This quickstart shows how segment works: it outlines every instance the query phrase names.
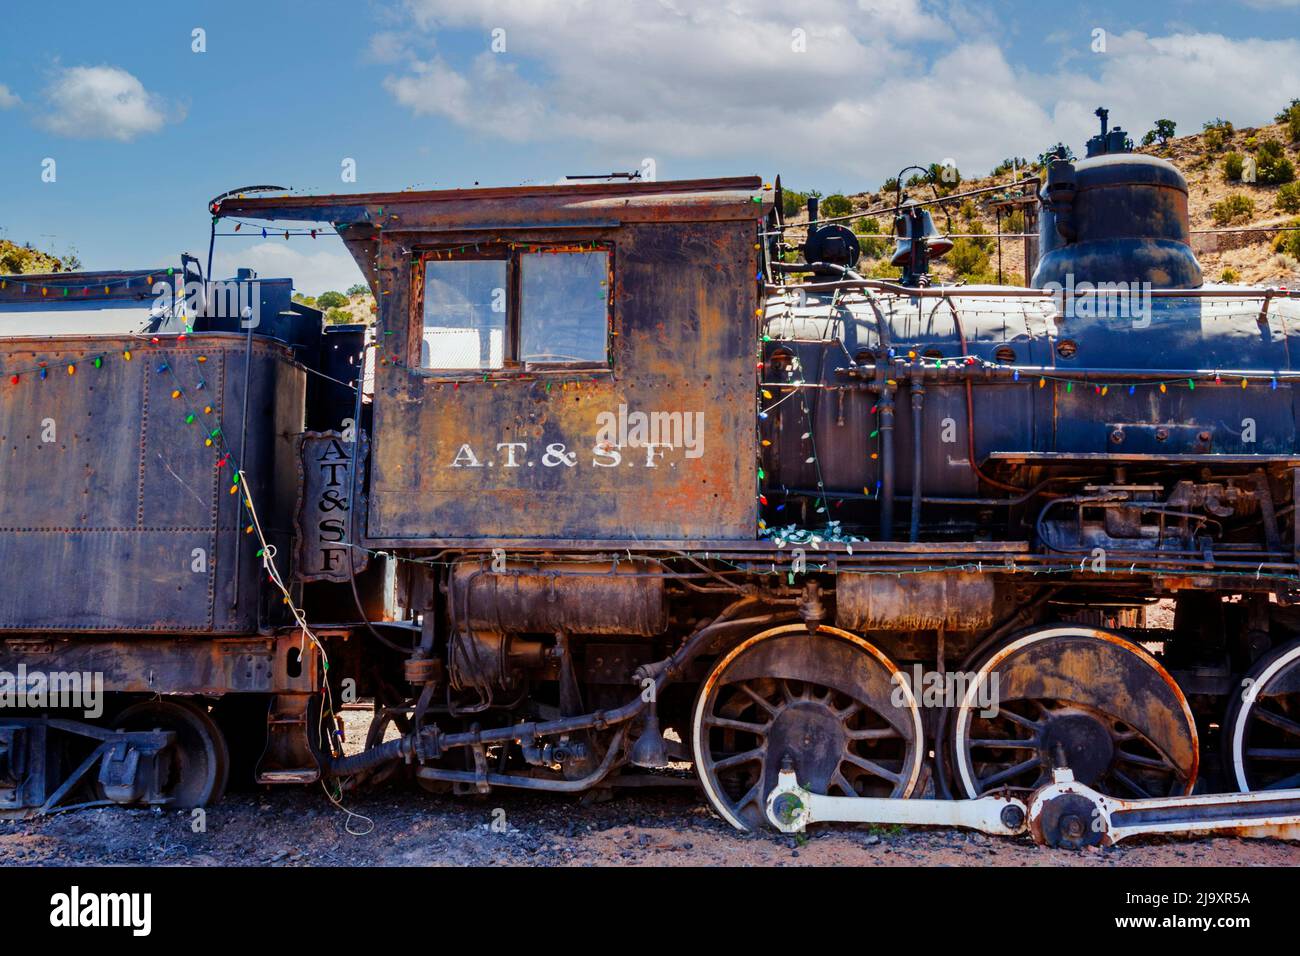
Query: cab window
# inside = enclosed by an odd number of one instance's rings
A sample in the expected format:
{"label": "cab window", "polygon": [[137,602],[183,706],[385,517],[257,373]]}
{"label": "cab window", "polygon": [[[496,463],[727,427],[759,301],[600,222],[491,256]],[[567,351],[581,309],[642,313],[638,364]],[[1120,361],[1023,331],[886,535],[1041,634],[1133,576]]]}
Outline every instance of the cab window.
{"label": "cab window", "polygon": [[550,368],[604,368],[609,366],[610,251],[587,245],[577,248],[528,245],[483,252],[476,249],[472,258],[458,258],[455,253],[432,253],[424,260],[421,368],[446,371],[539,370]]}

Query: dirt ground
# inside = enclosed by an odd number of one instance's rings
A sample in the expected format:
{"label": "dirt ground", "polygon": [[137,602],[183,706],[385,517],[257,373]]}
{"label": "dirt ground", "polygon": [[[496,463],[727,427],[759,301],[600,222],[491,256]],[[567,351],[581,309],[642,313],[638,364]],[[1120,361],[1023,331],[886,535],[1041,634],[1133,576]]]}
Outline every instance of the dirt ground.
{"label": "dirt ground", "polygon": [[[814,826],[801,838],[772,833],[739,834],[711,812],[703,793],[693,786],[621,789],[605,800],[501,790],[482,796],[433,795],[406,784],[344,797],[337,807],[319,784],[310,788],[276,788],[234,793],[204,812],[206,829],[196,833],[193,812],[104,808],[73,811],[36,820],[0,821],[0,866],[190,865],[243,866],[780,866],[1300,866],[1300,842],[1223,838],[1195,840],[1150,839],[1076,853],[1035,847],[1028,838],[1004,839],[959,830],[839,825]],[[348,752],[360,748],[368,718],[365,710],[344,711]]]}
{"label": "dirt ground", "polygon": [[1300,866],[1300,843],[1225,838],[1184,841],[1153,838],[1110,849],[1074,852],[1039,849],[1025,839],[1011,840],[958,831],[834,826],[815,828],[802,840],[775,834],[739,834],[717,819],[694,790],[640,791],[584,807],[576,798],[495,793],[483,798],[434,797],[415,790],[380,793],[344,800],[353,817],[337,809],[319,788],[233,795],[206,812],[206,832],[194,833],[190,812],[108,809],[76,811],[39,820],[0,822],[0,866],[63,865],[260,865],[759,866],[782,865],[891,866]]}

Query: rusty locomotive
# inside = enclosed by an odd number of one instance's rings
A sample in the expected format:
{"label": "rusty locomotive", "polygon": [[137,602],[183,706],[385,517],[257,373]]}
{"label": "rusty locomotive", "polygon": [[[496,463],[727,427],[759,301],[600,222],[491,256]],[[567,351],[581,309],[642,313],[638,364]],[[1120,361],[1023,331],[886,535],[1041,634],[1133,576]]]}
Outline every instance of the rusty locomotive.
{"label": "rusty locomotive", "polygon": [[[895,204],[898,280],[860,276],[857,236],[839,220],[785,223],[773,188],[756,179],[560,183],[554,186],[328,196],[229,194],[212,203],[213,220],[334,224],[378,301],[374,328],[320,329],[319,315],[262,291],[263,320],[168,313],[132,335],[5,328],[1,341],[0,672],[95,675],[104,688],[103,714],[0,707],[0,812],[27,813],[83,804],[199,805],[217,798],[228,780],[359,785],[406,777],[435,792],[523,788],[564,793],[679,780],[689,762],[715,812],[740,829],[838,818],[949,822],[1019,833],[1031,821],[1048,842],[1086,843],[1085,809],[1182,830],[1262,817],[1294,822],[1300,781],[1300,549],[1297,379],[1288,351],[1300,332],[1300,307],[1286,290],[1205,285],[1189,244],[1186,182],[1169,162],[1128,152],[1121,132],[1103,130],[1082,161],[1053,160],[1037,190],[1038,256],[1029,287],[935,284],[928,265],[947,248],[923,200]],[[122,279],[12,278],[0,299],[20,307]],[[345,751],[336,727],[341,700],[374,699],[366,746]],[[1265,810],[1202,794],[1272,794]],[[992,808],[992,822],[977,823],[934,806]]]}

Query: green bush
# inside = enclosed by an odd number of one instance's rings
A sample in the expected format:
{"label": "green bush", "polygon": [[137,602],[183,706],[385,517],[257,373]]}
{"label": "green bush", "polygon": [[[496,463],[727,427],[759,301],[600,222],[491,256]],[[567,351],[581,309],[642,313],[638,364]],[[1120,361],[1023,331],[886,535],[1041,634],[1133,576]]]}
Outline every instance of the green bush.
{"label": "green bush", "polygon": [[1254,212],[1255,204],[1252,198],[1243,194],[1238,193],[1228,196],[1224,200],[1210,205],[1210,213],[1216,225],[1225,226],[1240,219],[1248,219]]}
{"label": "green bush", "polygon": [[1274,239],[1272,245],[1272,251],[1300,259],[1300,219],[1296,219],[1287,224],[1291,227],[1289,231],[1280,232]]}
{"label": "green bush", "polygon": [[340,292],[334,291],[327,291],[316,297],[316,306],[321,309],[326,310],[335,308],[348,304],[348,298]]}
{"label": "green bush", "polygon": [[819,204],[819,216],[827,218],[831,218],[846,215],[852,212],[852,203],[846,196],[837,193],[825,197]]}
{"label": "green bush", "polygon": [[1175,136],[1176,126],[1174,121],[1162,118],[1155,121],[1154,128],[1143,137],[1142,145],[1149,146],[1157,143],[1164,145]]}
{"label": "green bush", "polygon": [[810,197],[821,198],[821,193],[816,190],[804,192],[783,188],[782,193],[782,207],[783,215],[787,218],[793,217],[806,209],[807,201]]}
{"label": "green bush", "polygon": [[877,258],[884,254],[891,246],[889,239],[881,234],[881,227],[879,221],[873,217],[867,217],[853,222],[853,230],[857,234],[863,258],[872,259]]}
{"label": "green bush", "polygon": [[1230,152],[1224,156],[1222,164],[1225,178],[1228,182],[1240,181],[1242,177],[1244,160],[1242,154],[1235,152]]}
{"label": "green bush", "polygon": [[1260,143],[1256,157],[1258,182],[1273,185],[1292,182],[1295,178],[1294,166],[1287,156],[1281,143],[1270,139]]}
{"label": "green bush", "polygon": [[367,284],[361,283],[357,283],[347,288],[346,293],[349,297],[368,294],[370,290]]}
{"label": "green bush", "polygon": [[1230,140],[1234,132],[1234,127],[1230,122],[1217,117],[1216,119],[1204,124],[1204,141],[1207,148],[1216,151],[1222,149]]}
{"label": "green bush", "polygon": [[1287,132],[1292,142],[1300,142],[1300,99],[1293,99],[1288,107],[1282,110],[1275,118],[1276,122],[1283,124],[1287,127]]}
{"label": "green bush", "polygon": [[962,237],[954,240],[953,247],[944,260],[959,276],[970,278],[975,275],[986,274],[989,270],[989,255],[977,240]]}
{"label": "green bush", "polygon": [[326,322],[333,325],[352,324],[355,320],[351,312],[340,308],[330,308],[326,315]]}
{"label": "green bush", "polygon": [[1237,270],[1230,267],[1225,267],[1221,274],[1221,282],[1226,283],[1234,283],[1240,280],[1240,275]]}
{"label": "green bush", "polygon": [[1300,183],[1292,182],[1280,187],[1275,198],[1275,206],[1279,211],[1289,213],[1300,213]]}
{"label": "green bush", "polygon": [[1059,143],[1048,149],[1038,157],[1037,163],[1039,167],[1048,168],[1051,159],[1059,157],[1067,161],[1073,161],[1075,156],[1071,148],[1067,145],[1063,143]]}

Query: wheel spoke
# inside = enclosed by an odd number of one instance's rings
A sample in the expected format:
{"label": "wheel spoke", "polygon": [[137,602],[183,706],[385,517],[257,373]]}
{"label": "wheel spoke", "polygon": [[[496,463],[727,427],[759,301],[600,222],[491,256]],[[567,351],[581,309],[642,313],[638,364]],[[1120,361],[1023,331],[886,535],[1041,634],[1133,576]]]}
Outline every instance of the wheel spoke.
{"label": "wheel spoke", "polygon": [[978,748],[1033,749],[1039,748],[1040,742],[1037,738],[1020,739],[1016,738],[989,738],[985,739],[970,739],[968,746],[972,748]]}
{"label": "wheel spoke", "polygon": [[770,715],[775,715],[778,709],[771,703],[751,688],[748,683],[742,681],[733,685],[766,711]]}
{"label": "wheel spoke", "polygon": [[1177,768],[1162,756],[1158,759],[1121,750],[1116,750],[1116,760],[1137,766],[1160,770],[1177,772]]}
{"label": "wheel spoke", "polygon": [[1029,730],[1036,735],[1040,728],[1040,724],[1015,712],[1005,708],[999,708],[998,718],[1004,718],[1016,725]]}
{"label": "wheel spoke", "polygon": [[1300,723],[1280,714],[1266,710],[1258,704],[1254,709],[1252,716],[1256,719],[1282,730],[1286,733],[1293,736],[1300,736]]}
{"label": "wheel spoke", "polygon": [[704,722],[708,725],[725,729],[751,733],[757,736],[765,736],[771,721],[762,724],[732,719],[715,715],[705,715]]}
{"label": "wheel spoke", "polygon": [[845,753],[842,760],[848,762],[875,776],[897,783],[901,782],[901,775],[890,770],[871,760],[852,753]]}
{"label": "wheel spoke", "polygon": [[837,769],[830,780],[830,784],[839,788],[845,796],[850,796],[854,797],[858,796],[857,792],[848,779]]}
{"label": "wheel spoke", "polygon": [[1264,760],[1279,760],[1283,761],[1300,760],[1300,748],[1250,748],[1246,750],[1247,757]]}
{"label": "wheel spoke", "polygon": [[902,736],[900,732],[891,726],[883,728],[851,729],[845,729],[846,736],[851,740],[879,740],[897,738]]}
{"label": "wheel spoke", "polygon": [[760,777],[740,799],[733,805],[735,810],[739,811],[752,802],[758,803],[760,810],[762,810],[761,799],[762,778]]}
{"label": "wheel spoke", "polygon": [[1040,760],[1036,757],[1008,767],[978,782],[981,792],[993,788],[1022,774],[1033,768],[1041,768]]}
{"label": "wheel spoke", "polygon": [[1111,776],[1130,790],[1136,796],[1140,798],[1149,798],[1153,796],[1151,793],[1117,768],[1111,769]]}
{"label": "wheel spoke", "polygon": [[763,760],[765,753],[765,748],[759,747],[715,761],[713,767],[715,771],[720,772],[748,763]]}
{"label": "wheel spoke", "polygon": [[844,721],[862,709],[862,705],[857,701],[851,700],[846,707],[834,711],[835,715],[839,720]]}

